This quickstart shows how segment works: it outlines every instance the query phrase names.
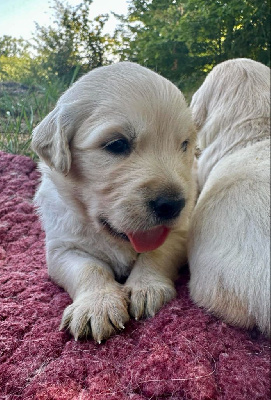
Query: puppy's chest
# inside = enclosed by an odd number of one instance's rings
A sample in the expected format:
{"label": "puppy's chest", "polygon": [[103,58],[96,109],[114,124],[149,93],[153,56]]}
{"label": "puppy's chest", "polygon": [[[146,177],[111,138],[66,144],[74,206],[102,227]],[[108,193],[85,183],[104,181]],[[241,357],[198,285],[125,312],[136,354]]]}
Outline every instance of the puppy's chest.
{"label": "puppy's chest", "polygon": [[130,273],[137,259],[138,256],[139,255],[126,249],[126,251],[124,250],[120,251],[119,249],[113,248],[111,247],[106,254],[101,254],[101,257],[104,257],[110,265],[112,269],[114,272],[116,280],[122,283],[126,280]]}
{"label": "puppy's chest", "polygon": [[127,260],[131,263],[123,263],[113,264],[112,266],[113,271],[114,269],[115,278],[118,282],[122,284],[126,281],[132,270],[136,260]]}

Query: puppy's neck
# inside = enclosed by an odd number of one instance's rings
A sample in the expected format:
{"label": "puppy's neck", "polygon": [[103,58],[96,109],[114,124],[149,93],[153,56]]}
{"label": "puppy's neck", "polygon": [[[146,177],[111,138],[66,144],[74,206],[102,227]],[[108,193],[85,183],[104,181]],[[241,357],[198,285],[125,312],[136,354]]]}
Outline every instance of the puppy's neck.
{"label": "puppy's neck", "polygon": [[261,117],[259,118],[247,119],[233,125],[228,129],[220,130],[214,138],[202,152],[198,160],[198,182],[200,191],[201,191],[210,173],[219,161],[241,149],[245,148],[261,141],[270,139],[270,117]]}

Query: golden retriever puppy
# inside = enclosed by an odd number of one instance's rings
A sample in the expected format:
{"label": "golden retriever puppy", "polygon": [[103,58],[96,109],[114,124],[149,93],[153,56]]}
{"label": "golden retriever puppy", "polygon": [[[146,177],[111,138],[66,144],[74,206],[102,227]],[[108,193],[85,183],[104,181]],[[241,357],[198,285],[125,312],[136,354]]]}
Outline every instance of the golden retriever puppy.
{"label": "golden retriever puppy", "polygon": [[191,297],[198,305],[206,308],[229,323],[242,327],[251,328],[256,324],[263,333],[270,335],[270,222],[269,218],[270,200],[270,69],[260,63],[247,59],[236,59],[221,63],[213,69],[192,99],[191,105],[193,117],[198,129],[198,143],[202,151],[198,161],[197,173],[200,195],[193,214],[188,242],[188,255],[191,273],[190,288]]}
{"label": "golden retriever puppy", "polygon": [[180,265],[186,262],[186,241],[189,218],[195,203],[196,187],[192,172],[195,142],[195,132],[190,111],[181,92],[172,83],[155,73],[134,63],[123,62],[93,70],[84,76],[62,95],[55,108],[35,129],[33,135],[33,148],[41,158],[42,181],[35,198],[46,234],[47,262],[51,278],[66,289],[74,301],[64,312],[61,327],[68,327],[75,338],[91,334],[96,341],[100,342],[108,337],[117,329],[123,328],[130,315],[136,318],[152,316],[167,302],[175,296],[174,280]]}

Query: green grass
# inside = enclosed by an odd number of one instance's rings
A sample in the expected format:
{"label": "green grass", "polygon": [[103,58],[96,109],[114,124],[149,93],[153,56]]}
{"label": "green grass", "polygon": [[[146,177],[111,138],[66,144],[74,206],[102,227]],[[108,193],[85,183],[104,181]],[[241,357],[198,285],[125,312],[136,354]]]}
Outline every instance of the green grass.
{"label": "green grass", "polygon": [[35,159],[36,157],[31,148],[31,136],[34,128],[53,108],[60,95],[65,89],[64,85],[60,81],[51,85],[31,87],[12,82],[2,82],[0,85],[0,150],[11,153],[27,155]]}
{"label": "green grass", "polygon": [[38,85],[34,85],[30,84],[26,85],[15,82],[0,82],[0,150],[15,154],[20,154],[28,156],[34,159],[38,158],[31,148],[31,138],[33,130],[38,123],[53,109],[59,97],[75,80],[79,72],[79,65],[75,70],[69,85],[65,84],[62,80],[55,78],[54,82]]}

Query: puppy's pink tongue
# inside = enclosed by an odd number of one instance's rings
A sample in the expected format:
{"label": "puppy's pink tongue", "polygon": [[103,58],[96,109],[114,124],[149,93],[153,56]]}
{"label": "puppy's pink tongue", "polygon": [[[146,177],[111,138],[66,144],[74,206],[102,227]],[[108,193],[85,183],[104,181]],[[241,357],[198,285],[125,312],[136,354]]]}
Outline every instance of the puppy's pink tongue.
{"label": "puppy's pink tongue", "polygon": [[147,231],[141,231],[126,233],[132,245],[136,252],[141,253],[150,251],[154,250],[162,245],[165,241],[170,231],[170,229],[164,226],[159,226],[154,228]]}

